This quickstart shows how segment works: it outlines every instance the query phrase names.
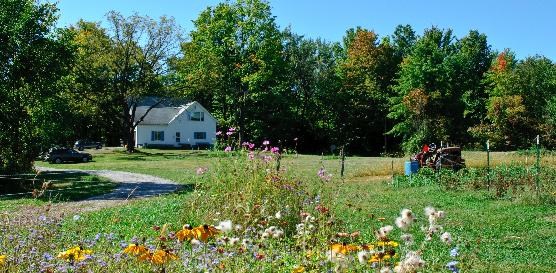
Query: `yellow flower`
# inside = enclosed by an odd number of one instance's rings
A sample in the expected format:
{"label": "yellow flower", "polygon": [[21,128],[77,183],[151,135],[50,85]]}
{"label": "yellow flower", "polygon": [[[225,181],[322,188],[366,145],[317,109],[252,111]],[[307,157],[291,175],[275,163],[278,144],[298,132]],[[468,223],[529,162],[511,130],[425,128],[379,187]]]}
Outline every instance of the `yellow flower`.
{"label": "yellow flower", "polygon": [[139,261],[151,261],[153,255],[149,252],[145,252],[145,253],[139,255],[138,258]]}
{"label": "yellow flower", "polygon": [[186,226],[184,226],[184,228],[176,233],[176,238],[177,236],[178,241],[183,241],[188,240],[188,241],[196,237],[193,231],[190,227]]}
{"label": "yellow flower", "polygon": [[57,257],[61,259],[63,259],[70,262],[77,261],[81,261],[85,259],[87,254],[88,255],[92,254],[92,250],[83,250],[80,246],[76,246],[74,247],[69,249],[65,251],[59,253]]}
{"label": "yellow flower", "polygon": [[302,266],[297,266],[299,267],[294,268],[292,272],[293,273],[301,273],[305,272],[305,268]]}
{"label": "yellow flower", "polygon": [[351,245],[343,243],[344,244],[335,244],[331,245],[331,249],[333,252],[340,253],[345,255],[349,252],[355,251],[359,250],[359,247],[354,245]]}
{"label": "yellow flower", "polygon": [[124,253],[136,256],[139,256],[149,252],[147,248],[145,246],[141,245],[133,244],[129,244],[123,251]]}
{"label": "yellow flower", "polygon": [[398,247],[399,245],[400,244],[394,241],[390,241],[382,242],[384,241],[380,241],[376,244],[379,246],[383,246]]}
{"label": "yellow flower", "polygon": [[160,250],[160,249],[155,251],[151,258],[151,262],[158,265],[163,264],[171,260],[176,260],[178,257],[175,255],[171,253],[164,250]]}
{"label": "yellow flower", "polygon": [[202,225],[200,226],[192,229],[193,236],[198,240],[205,242],[210,238],[215,237],[220,231],[213,226],[206,225]]}
{"label": "yellow flower", "polygon": [[4,255],[0,255],[0,267],[5,265],[6,263],[6,257],[8,256]]}

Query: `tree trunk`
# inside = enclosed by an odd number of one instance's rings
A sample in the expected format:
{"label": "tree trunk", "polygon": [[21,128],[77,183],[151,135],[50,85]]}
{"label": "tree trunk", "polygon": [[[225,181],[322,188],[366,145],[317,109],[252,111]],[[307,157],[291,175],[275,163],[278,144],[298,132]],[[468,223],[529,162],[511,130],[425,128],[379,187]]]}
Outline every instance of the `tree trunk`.
{"label": "tree trunk", "polygon": [[128,153],[132,153],[135,152],[135,134],[134,129],[135,129],[133,125],[129,126],[128,125],[127,132],[126,136],[127,138],[127,147],[126,149]]}

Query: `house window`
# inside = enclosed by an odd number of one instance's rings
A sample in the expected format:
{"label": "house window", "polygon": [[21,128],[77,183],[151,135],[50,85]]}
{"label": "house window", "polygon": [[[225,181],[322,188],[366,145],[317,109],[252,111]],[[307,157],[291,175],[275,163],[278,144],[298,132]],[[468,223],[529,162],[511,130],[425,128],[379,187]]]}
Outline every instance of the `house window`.
{"label": "house window", "polygon": [[151,141],[164,141],[164,131],[151,131]]}
{"label": "house window", "polygon": [[176,132],[176,142],[179,142],[177,143],[181,142],[181,133],[180,132]]}
{"label": "house window", "polygon": [[190,120],[193,121],[204,121],[204,112],[192,112],[190,115]]}
{"label": "house window", "polygon": [[206,139],[206,132],[194,132],[194,139]]}

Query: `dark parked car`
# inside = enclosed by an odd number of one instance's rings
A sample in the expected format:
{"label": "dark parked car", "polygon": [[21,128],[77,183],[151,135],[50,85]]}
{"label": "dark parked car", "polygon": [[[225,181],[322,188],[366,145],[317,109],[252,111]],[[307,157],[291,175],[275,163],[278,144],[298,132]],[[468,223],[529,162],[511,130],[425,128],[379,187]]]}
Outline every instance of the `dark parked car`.
{"label": "dark parked car", "polygon": [[74,147],[80,151],[82,151],[86,148],[93,148],[100,149],[102,148],[102,144],[99,142],[88,140],[84,139],[86,140],[79,140],[75,142]]}
{"label": "dark parked car", "polygon": [[81,153],[73,149],[69,148],[51,148],[45,157],[45,161],[52,163],[60,164],[60,163],[68,161],[79,162],[87,162],[92,160],[92,155],[87,153]]}

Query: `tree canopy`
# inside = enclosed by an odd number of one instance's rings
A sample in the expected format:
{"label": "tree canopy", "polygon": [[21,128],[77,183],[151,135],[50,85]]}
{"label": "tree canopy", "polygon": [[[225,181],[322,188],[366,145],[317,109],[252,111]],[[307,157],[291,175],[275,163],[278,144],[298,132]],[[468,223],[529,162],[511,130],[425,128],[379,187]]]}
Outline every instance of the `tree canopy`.
{"label": "tree canopy", "polygon": [[164,17],[154,19],[136,14],[126,17],[115,11],[108,13],[103,23],[80,21],[67,28],[55,29],[57,10],[55,5],[28,0],[0,0],[0,172],[17,172],[30,169],[34,156],[52,145],[64,145],[78,138],[96,138],[114,146],[123,140],[131,151],[134,145],[133,131],[141,117],[135,117],[135,109],[144,96],[172,97],[199,101],[217,118],[219,128],[237,127],[241,142],[269,140],[284,147],[294,147],[303,152],[322,153],[344,145],[350,153],[371,155],[402,151],[410,154],[426,143],[443,141],[473,148],[479,148],[488,139],[492,148],[503,150],[528,148],[539,134],[545,147],[556,147],[556,64],[545,56],[531,56],[519,61],[510,48],[497,53],[488,43],[487,35],[472,29],[464,37],[458,37],[449,29],[431,27],[418,34],[410,25],[398,25],[390,35],[381,35],[370,29],[356,27],[348,29],[340,43],[300,36],[287,27],[282,29],[277,24],[269,3],[262,0],[227,1],[204,9],[194,21],[193,27],[186,36],[172,18]]}

